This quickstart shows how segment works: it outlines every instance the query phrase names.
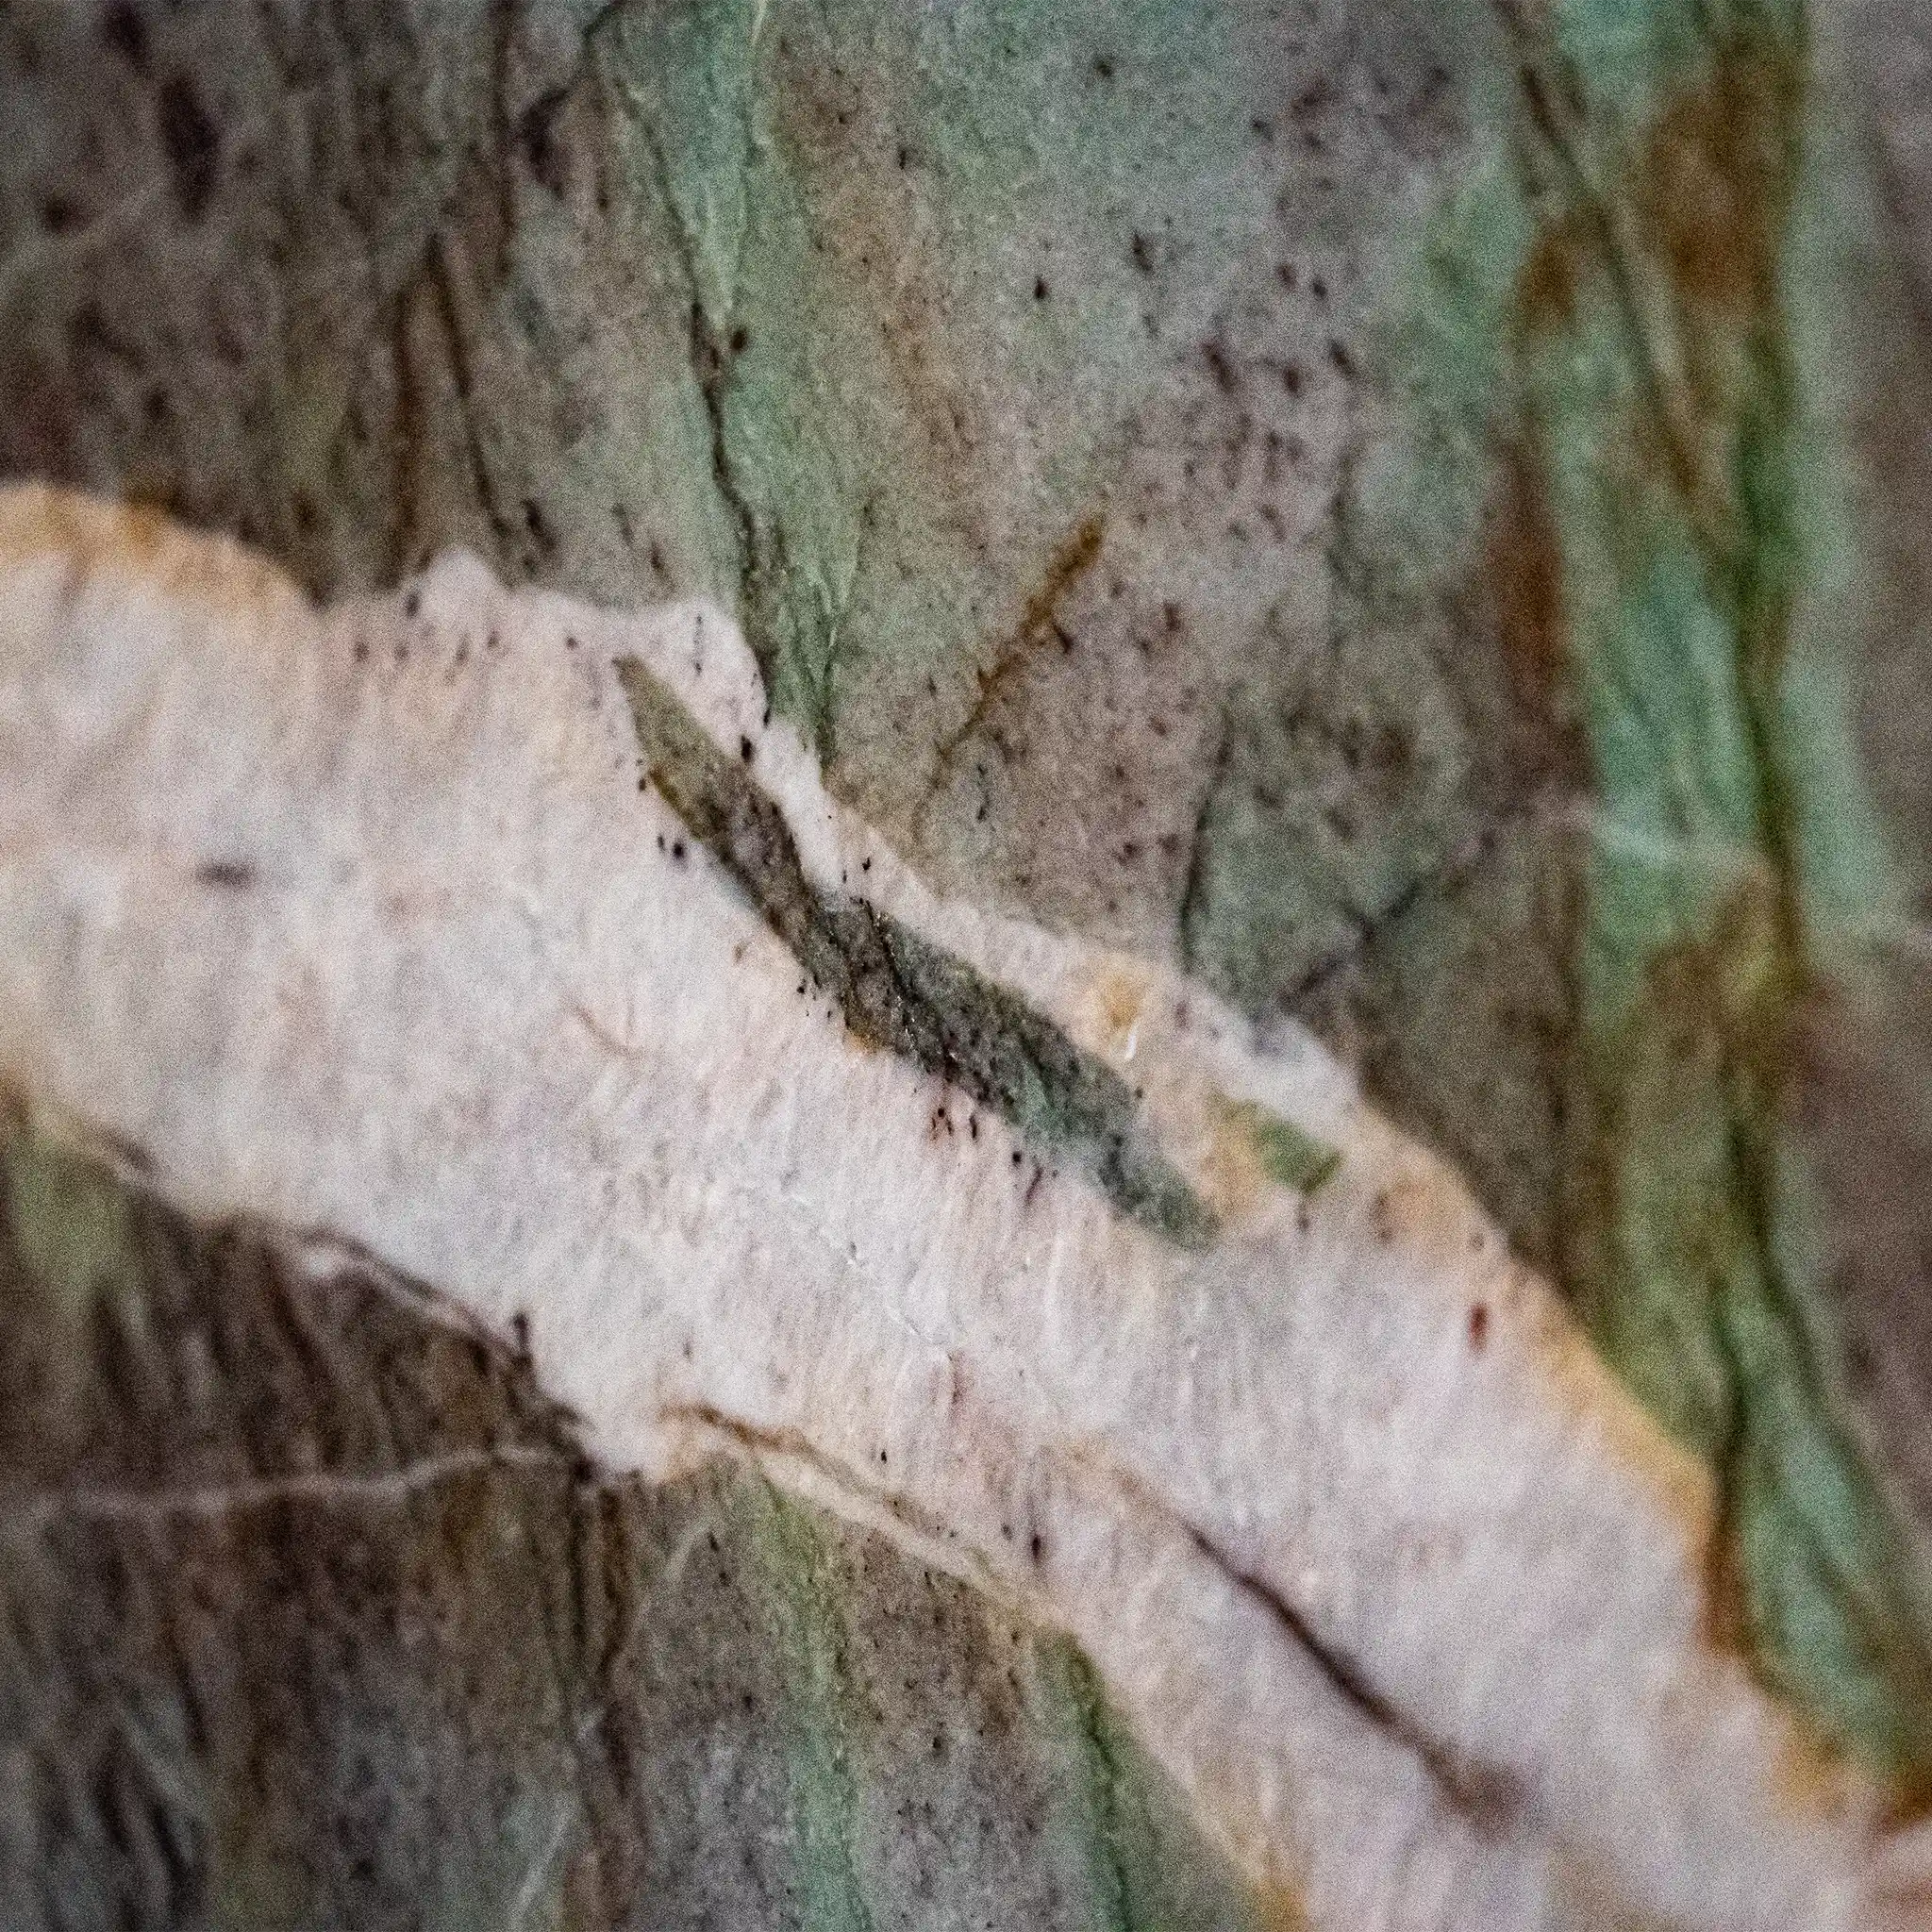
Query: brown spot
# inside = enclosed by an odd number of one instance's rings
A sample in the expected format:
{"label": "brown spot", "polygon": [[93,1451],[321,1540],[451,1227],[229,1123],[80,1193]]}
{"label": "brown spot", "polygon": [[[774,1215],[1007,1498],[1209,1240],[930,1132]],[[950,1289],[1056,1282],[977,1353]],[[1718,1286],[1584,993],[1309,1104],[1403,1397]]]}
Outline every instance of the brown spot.
{"label": "brown spot", "polygon": [[1569,326],[1575,317],[1585,268],[1586,251],[1579,221],[1574,214],[1541,227],[1518,274],[1516,291],[1517,319],[1525,335],[1557,334]]}
{"label": "brown spot", "polygon": [[1490,1323],[1490,1311],[1487,1305],[1479,1302],[1472,1306],[1468,1311],[1467,1329],[1470,1347],[1474,1353],[1480,1354],[1486,1347]]}
{"label": "brown spot", "polygon": [[1664,268],[1674,288],[1688,301],[1740,316],[1774,306],[1776,263],[1794,174],[1798,76],[1791,60],[1766,51],[1730,52],[1705,84],[1680,96],[1656,122],[1641,158],[1633,194],[1647,248]]}
{"label": "brown spot", "polygon": [[1516,443],[1504,450],[1497,494],[1487,529],[1486,582],[1509,685],[1523,726],[1524,742],[1511,752],[1536,780],[1581,774],[1586,756],[1570,701],[1567,672],[1568,640],[1560,540],[1548,501],[1546,481],[1540,457],[1528,443]]}

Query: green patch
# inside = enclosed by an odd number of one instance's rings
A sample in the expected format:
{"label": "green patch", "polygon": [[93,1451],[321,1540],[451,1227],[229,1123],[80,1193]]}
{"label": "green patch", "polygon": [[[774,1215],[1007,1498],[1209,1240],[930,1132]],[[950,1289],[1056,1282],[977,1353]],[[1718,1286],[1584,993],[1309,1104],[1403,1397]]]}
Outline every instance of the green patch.
{"label": "green patch", "polygon": [[710,741],[670,691],[636,658],[625,658],[618,667],[653,782],[691,832],[739,883],[816,986],[835,999],[852,1034],[863,1042],[894,1052],[1001,1116],[1052,1158],[1065,1158],[1082,1170],[1118,1209],[1179,1245],[1200,1248],[1214,1236],[1213,1217],[1176,1170],[1147,1141],[1130,1088],[1107,1063],[1076,1047],[1058,1026],[1021,999],[857,896],[821,890],[808,878],[782,812],[741,766]]}
{"label": "green patch", "polygon": [[1341,1153],[1291,1123],[1253,1103],[1224,1103],[1227,1116],[1245,1131],[1272,1179],[1305,1195],[1312,1195],[1331,1179],[1341,1166]]}
{"label": "green patch", "polygon": [[[1687,9],[1672,0],[1570,0],[1541,33],[1522,30],[1512,168],[1484,172],[1424,267],[1408,408],[1452,419],[1415,440],[1453,454],[1439,510],[1468,518],[1467,458],[1507,428],[1551,564],[1547,624],[1596,796],[1576,866],[1580,891],[1572,962],[1579,1022],[1567,1054],[1563,1273],[1606,1354],[1666,1424],[1717,1469],[1726,1511],[1712,1577],[1715,1602],[1765,1673],[1834,1735],[1915,1798],[1932,1787],[1932,1606],[1918,1555],[1848,1424],[1808,1179],[1790,1108],[1805,1004],[1858,950],[1853,922],[1894,896],[1818,614],[1820,590],[1857,575],[1834,452],[1808,425],[1829,341],[1794,325],[1788,255],[1812,199],[1808,27],[1795,4]],[[1441,479],[1389,464],[1392,502]],[[1490,363],[1470,343],[1507,348]]]}
{"label": "green patch", "polygon": [[855,1849],[860,1794],[854,1758],[852,1671],[840,1571],[821,1523],[805,1508],[761,1484],[747,1486],[750,1536],[760,1563],[787,1692],[786,1748],[791,1788],[794,1883],[803,1932],[870,1932],[874,1924]]}
{"label": "green patch", "polygon": [[1033,1663],[1044,1722],[1058,1731],[1067,1756],[1062,1828],[1071,1835],[1083,1867],[1092,1932],[1257,1932],[1263,1924],[1281,1932],[1303,1923],[1291,1898],[1258,1899],[1238,1888],[1219,1863],[1200,1857],[1171,1788],[1108,1702],[1094,1665],[1070,1639],[1047,1635],[1035,1642]]}
{"label": "green patch", "polygon": [[141,1265],[125,1194],[101,1168],[27,1129],[9,1138],[3,1149],[8,1217],[15,1253],[54,1310],[68,1323],[83,1323],[99,1300],[117,1291],[130,1291],[138,1282]]}

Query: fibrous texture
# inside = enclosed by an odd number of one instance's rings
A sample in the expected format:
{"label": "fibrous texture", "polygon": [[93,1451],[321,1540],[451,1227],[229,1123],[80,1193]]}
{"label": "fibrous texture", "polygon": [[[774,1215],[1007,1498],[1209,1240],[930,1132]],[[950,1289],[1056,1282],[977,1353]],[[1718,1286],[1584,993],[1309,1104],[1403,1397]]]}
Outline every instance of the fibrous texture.
{"label": "fibrous texture", "polygon": [[[18,1291],[7,1316],[20,1632],[85,1599],[131,1674],[92,1694],[17,1634],[0,1653],[0,1839],[48,1924],[72,1894],[210,1917],[403,1915],[427,1887],[461,1923],[1227,1923],[1790,1922],[1924,1907],[1912,1826],[1932,1789],[1932,24],[1921,0],[1253,0],[299,4],[29,1],[0,21],[0,474],[97,491],[9,498],[0,664],[1,978]],[[219,1624],[173,1557],[235,1510],[373,1560],[303,1572],[308,1614],[408,1691],[390,1757],[343,1757],[322,1690],[286,1769],[257,1774],[275,1645],[217,1690],[193,1660]],[[722,1541],[723,1608],[677,1600],[715,1674],[695,1702],[629,1667],[656,1575],[704,1519]],[[912,1777],[911,1727],[960,1740],[997,1707],[1017,1756],[961,1750],[950,1799]],[[289,1574],[226,1541],[195,1548],[237,1626]],[[890,1679],[863,1657],[925,1589],[952,1633]],[[458,1630],[494,1600],[554,1664],[500,1677]],[[704,1765],[758,1761],[762,1823],[733,1836]],[[481,1704],[527,1777],[458,1777]],[[161,1465],[144,1513],[115,1454],[137,1414]],[[446,1507],[532,1540],[521,1582]],[[480,1355],[461,1393],[441,1366],[452,1314]],[[381,1352],[340,1324],[383,1307]]]}

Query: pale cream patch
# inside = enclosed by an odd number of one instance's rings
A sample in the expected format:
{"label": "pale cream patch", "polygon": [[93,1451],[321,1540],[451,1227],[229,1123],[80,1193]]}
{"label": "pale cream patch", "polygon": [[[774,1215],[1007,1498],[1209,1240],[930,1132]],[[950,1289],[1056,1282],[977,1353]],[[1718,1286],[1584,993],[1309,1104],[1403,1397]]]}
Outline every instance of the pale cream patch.
{"label": "pale cream patch", "polygon": [[[627,617],[496,586],[474,559],[447,558],[402,596],[318,613],[245,553],[75,499],[29,490],[0,496],[0,1074],[28,1093],[145,1149],[181,1200],[328,1231],[441,1288],[501,1335],[527,1315],[537,1369],[610,1463],[663,1474],[721,1443],[1075,1634],[1133,1724],[1257,1881],[1303,1898],[1315,1924],[1503,1927],[1557,1922],[1582,1869],[1632,1910],[1688,1926],[1852,1925],[1881,1853],[1877,1797],[1849,1775],[1814,1805],[1786,1776],[1793,1724],[1705,1634],[1700,1578],[1709,1485],[1618,1389],[1543,1286],[1515,1265],[1453,1174],[1364,1107],[1343,1070],[1304,1035],[1262,1056],[1237,1017],[1167,974],[934,896],[824,791],[793,733],[767,724],[750,654],[717,611],[682,607]],[[947,1089],[887,1053],[861,1053],[747,902],[640,778],[614,658],[639,654],[782,805],[814,875],[868,897],[1030,999],[1143,1090],[1146,1130],[1227,1212],[1219,1241],[1196,1255],[1161,1241],[984,1115],[974,1134],[931,1131]],[[1343,1156],[1314,1199],[1227,1179],[1226,1096],[1266,1108]]]}

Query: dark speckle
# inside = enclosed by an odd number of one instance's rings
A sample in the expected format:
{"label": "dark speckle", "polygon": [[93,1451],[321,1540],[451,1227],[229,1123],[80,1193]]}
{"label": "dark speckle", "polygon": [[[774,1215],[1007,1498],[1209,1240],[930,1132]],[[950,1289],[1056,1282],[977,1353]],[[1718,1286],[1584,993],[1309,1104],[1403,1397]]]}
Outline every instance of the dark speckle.
{"label": "dark speckle", "polygon": [[541,508],[535,499],[525,498],[523,505],[525,525],[540,553],[545,557],[554,555],[558,547],[558,539]]}
{"label": "dark speckle", "polygon": [[548,91],[525,110],[519,123],[518,139],[532,176],[555,197],[561,197],[568,183],[563,152],[556,139],[556,122],[566,98],[562,89]]}
{"label": "dark speckle", "polygon": [[138,72],[146,72],[149,56],[149,45],[146,25],[130,0],[113,0],[101,16],[100,32],[103,42],[125,59]]}
{"label": "dark speckle", "polygon": [[217,859],[204,861],[197,865],[194,875],[198,883],[215,889],[234,891],[246,890],[257,882],[258,874],[253,864],[243,860]]}
{"label": "dark speckle", "polygon": [[220,159],[221,130],[208,111],[191,76],[177,74],[162,85],[158,97],[158,134],[170,167],[175,196],[184,220],[192,225],[203,216],[215,187]]}
{"label": "dark speckle", "polygon": [[1049,284],[1043,276],[1037,277],[1033,286],[1034,300],[1041,302],[1046,301],[1050,293]]}
{"label": "dark speckle", "polygon": [[1476,1353],[1481,1353],[1486,1345],[1491,1313],[1486,1304],[1478,1302],[1471,1307],[1468,1315],[1468,1337],[1471,1349]]}

